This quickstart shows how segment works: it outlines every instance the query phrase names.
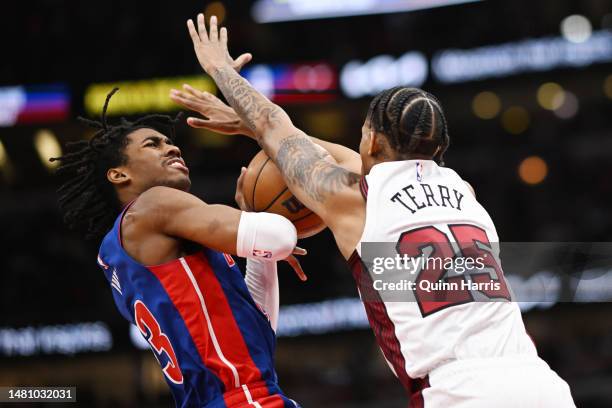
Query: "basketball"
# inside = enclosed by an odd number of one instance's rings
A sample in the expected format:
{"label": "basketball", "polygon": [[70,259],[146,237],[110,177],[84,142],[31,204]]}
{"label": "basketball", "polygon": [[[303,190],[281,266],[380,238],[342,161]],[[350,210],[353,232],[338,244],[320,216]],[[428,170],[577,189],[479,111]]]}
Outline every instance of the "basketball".
{"label": "basketball", "polygon": [[248,206],[257,212],[268,212],[281,215],[292,221],[296,228],[299,238],[310,237],[320,232],[326,227],[321,218],[305,206],[290,192],[277,167],[262,150],[253,157],[247,168],[247,171],[244,176],[243,193]]}

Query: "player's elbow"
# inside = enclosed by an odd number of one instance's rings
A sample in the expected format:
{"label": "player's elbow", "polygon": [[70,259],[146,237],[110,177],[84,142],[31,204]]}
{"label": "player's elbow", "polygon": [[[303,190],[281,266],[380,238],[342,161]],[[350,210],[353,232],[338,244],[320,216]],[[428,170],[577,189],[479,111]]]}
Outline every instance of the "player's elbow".
{"label": "player's elbow", "polygon": [[273,261],[277,261],[287,258],[293,251],[297,242],[297,232],[293,224],[287,219],[279,215],[267,213],[256,213],[242,212],[239,226],[237,240],[237,255],[249,258],[264,258]]}

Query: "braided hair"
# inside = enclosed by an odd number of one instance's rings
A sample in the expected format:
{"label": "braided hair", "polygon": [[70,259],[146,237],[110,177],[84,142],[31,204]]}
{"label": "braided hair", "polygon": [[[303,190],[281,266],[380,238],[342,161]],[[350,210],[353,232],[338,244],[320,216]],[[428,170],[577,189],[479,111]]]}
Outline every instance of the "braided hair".
{"label": "braided hair", "polygon": [[170,128],[172,137],[174,137],[174,126],[180,119],[180,113],[174,118],[166,115],[154,114],[144,116],[132,122],[122,117],[118,125],[110,125],[107,121],[107,111],[110,99],[119,90],[115,87],[107,96],[104,104],[100,121],[90,120],[79,116],[78,120],[97,130],[90,140],[68,143],[66,147],[67,152],[63,156],[48,159],[52,162],[58,160],[62,163],[55,174],[67,180],[58,189],[60,209],[69,228],[84,232],[86,239],[99,239],[111,228],[115,219],[121,210],[121,205],[114,187],[107,179],[106,173],[108,169],[126,164],[128,159],[124,152],[129,142],[128,135],[139,128]]}
{"label": "braided hair", "polygon": [[407,157],[412,154],[430,155],[440,165],[444,164],[443,156],[449,145],[449,138],[446,119],[441,104],[434,96],[418,88],[394,87],[381,92],[374,98],[370,104],[367,116],[367,120],[374,131],[382,133],[387,139],[391,146],[400,156]]}

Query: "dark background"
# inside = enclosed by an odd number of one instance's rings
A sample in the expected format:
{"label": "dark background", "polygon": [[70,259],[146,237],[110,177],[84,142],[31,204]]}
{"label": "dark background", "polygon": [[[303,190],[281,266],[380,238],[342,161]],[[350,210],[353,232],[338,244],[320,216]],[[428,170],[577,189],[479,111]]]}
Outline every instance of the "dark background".
{"label": "dark background", "polygon": [[[0,167],[0,327],[15,329],[81,322],[103,321],[113,334],[113,348],[106,352],[23,356],[0,355],[0,385],[77,385],[82,406],[172,406],[153,356],[135,349],[128,337],[128,326],[116,310],[107,285],[95,262],[97,243],[89,243],[63,227],[54,192],[58,182],[38,158],[32,141],[40,129],[50,129],[61,143],[90,136],[91,132],[76,122],[76,116],[86,114],[82,96],[91,83],[201,74],[184,22],[206,9],[210,2],[78,1],[17,1],[5,5],[0,26],[1,43],[0,86],[66,83],[73,101],[67,120],[0,128],[0,139],[10,160],[10,167]],[[442,84],[431,75],[422,87],[436,95],[445,107],[452,141],[445,162],[474,186],[479,200],[491,214],[502,241],[607,241],[612,229],[609,204],[612,193],[612,91],[606,96],[604,83],[612,74],[611,62],[578,68],[564,68],[454,84]],[[420,51],[430,59],[436,51],[451,48],[467,49],[560,34],[560,23],[567,15],[580,14],[589,19],[594,31],[610,29],[612,4],[606,0],[483,1],[482,2],[411,12],[258,25],[251,17],[249,1],[224,1],[232,55],[252,51],[255,63],[273,64],[324,61],[339,70],[351,59],[367,60],[382,53],[398,57],[408,51]],[[370,330],[352,330],[279,339],[277,362],[281,387],[306,407],[397,407],[406,405],[399,383],[384,365]],[[578,407],[612,406],[612,332],[609,303],[563,303],[544,309],[535,308],[523,314],[527,327],[538,346],[539,354],[570,384]],[[176,139],[192,172],[193,192],[209,202],[232,204],[238,170],[259,150],[253,141],[237,136],[220,138],[179,125]],[[301,261],[311,279],[300,284],[287,267],[281,268],[281,303],[285,305],[357,296],[348,268],[338,253],[328,231],[301,242],[311,255]],[[357,148],[362,124],[370,98],[350,99],[339,89],[327,103],[295,103],[284,106],[296,124],[310,134]],[[482,91],[494,92],[501,100],[502,112],[515,105],[525,108],[530,125],[521,134],[511,134],[502,125],[502,113],[487,121],[477,118],[472,109],[473,98]],[[538,105],[536,94],[541,84],[554,81],[575,95],[580,105],[576,115],[564,120]],[[518,173],[519,164],[529,156],[539,156],[549,166],[545,180],[534,185],[523,182]]]}

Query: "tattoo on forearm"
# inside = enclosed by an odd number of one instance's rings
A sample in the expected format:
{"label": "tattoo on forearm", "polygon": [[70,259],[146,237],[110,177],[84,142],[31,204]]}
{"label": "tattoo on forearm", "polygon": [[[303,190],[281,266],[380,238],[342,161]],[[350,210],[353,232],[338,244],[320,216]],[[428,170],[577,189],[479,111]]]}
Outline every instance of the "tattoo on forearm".
{"label": "tattoo on forearm", "polygon": [[219,88],[230,104],[248,127],[253,131],[269,126],[273,126],[279,123],[281,114],[280,108],[271,102],[250,85],[247,81],[231,68],[218,68],[212,75]]}
{"label": "tattoo on forearm", "polygon": [[[358,183],[360,176],[326,160],[328,153],[318,150],[312,141],[302,134],[295,134],[282,139],[275,161],[288,183],[296,185],[301,188],[314,200],[318,202],[324,202],[326,198],[346,187]],[[261,137],[269,128],[274,127],[282,122],[284,112],[256,90],[234,70],[228,67],[216,69],[212,74],[213,78],[226,99],[243,121],[254,133],[261,144]]]}
{"label": "tattoo on forearm", "polygon": [[287,181],[295,184],[301,188],[313,199],[318,202],[324,202],[326,198],[346,187],[359,182],[360,176],[326,160],[329,153],[318,150],[312,142],[305,135],[295,134],[283,139],[279,148],[276,158],[276,163]]}

